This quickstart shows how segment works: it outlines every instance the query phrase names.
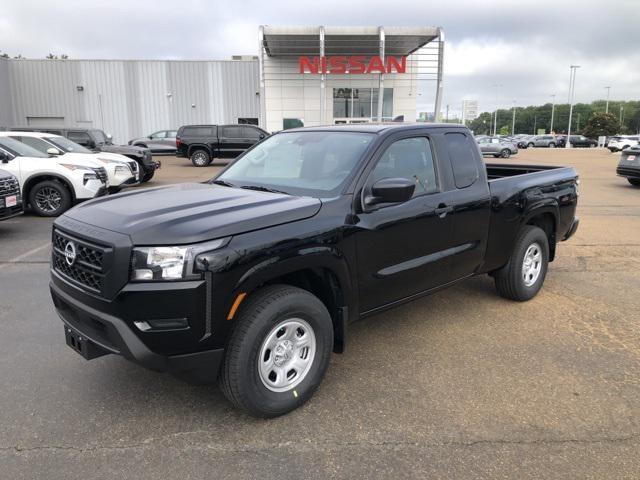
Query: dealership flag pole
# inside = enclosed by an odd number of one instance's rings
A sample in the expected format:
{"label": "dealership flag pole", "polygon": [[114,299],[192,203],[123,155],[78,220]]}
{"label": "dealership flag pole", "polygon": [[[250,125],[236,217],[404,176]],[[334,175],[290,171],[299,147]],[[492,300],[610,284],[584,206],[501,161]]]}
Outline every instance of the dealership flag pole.
{"label": "dealership flag pole", "polygon": [[[325,85],[326,79],[326,72],[322,69],[320,81],[320,125],[325,125],[326,93]],[[319,30],[320,50],[320,56],[321,62],[325,55],[325,33],[324,26],[320,26]]]}

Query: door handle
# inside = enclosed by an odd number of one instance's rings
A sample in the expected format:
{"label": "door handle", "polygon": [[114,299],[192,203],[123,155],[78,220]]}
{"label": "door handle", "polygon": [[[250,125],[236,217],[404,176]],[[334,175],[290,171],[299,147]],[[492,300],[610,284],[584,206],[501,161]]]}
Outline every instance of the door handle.
{"label": "door handle", "polygon": [[448,213],[453,211],[454,207],[452,206],[448,206],[443,203],[440,203],[437,208],[434,210],[436,215],[437,215],[441,218],[445,218]]}

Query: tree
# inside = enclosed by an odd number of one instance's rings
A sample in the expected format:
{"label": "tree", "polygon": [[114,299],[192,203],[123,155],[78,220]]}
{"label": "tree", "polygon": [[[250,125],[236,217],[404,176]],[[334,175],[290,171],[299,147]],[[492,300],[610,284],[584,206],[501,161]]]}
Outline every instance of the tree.
{"label": "tree", "polygon": [[69,58],[70,57],[66,54],[63,54],[59,56],[56,54],[50,53],[44,58],[49,59],[62,59],[64,60]]}
{"label": "tree", "polygon": [[601,136],[611,136],[620,132],[621,126],[617,118],[612,113],[594,112],[589,118],[585,127],[582,131],[582,134],[588,137],[595,138]]}
{"label": "tree", "polygon": [[499,134],[503,136],[506,136],[510,134],[510,127],[506,125],[503,125],[499,130]]}

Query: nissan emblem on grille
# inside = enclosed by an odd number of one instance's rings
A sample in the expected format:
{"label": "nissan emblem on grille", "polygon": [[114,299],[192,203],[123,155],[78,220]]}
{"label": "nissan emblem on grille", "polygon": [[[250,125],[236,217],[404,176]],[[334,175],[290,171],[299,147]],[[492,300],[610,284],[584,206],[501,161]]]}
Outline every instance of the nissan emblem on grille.
{"label": "nissan emblem on grille", "polygon": [[71,241],[69,241],[66,246],[64,250],[64,254],[66,262],[69,266],[73,265],[76,259],[76,249],[75,244]]}

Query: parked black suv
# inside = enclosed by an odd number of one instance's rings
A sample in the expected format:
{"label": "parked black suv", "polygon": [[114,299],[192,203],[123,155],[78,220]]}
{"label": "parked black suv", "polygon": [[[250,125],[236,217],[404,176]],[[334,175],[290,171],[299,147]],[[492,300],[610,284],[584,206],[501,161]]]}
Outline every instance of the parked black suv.
{"label": "parked black suv", "polygon": [[16,177],[7,171],[0,170],[0,221],[10,218],[23,213],[23,206],[20,191],[19,183]]}
{"label": "parked black suv", "polygon": [[250,125],[187,125],[179,128],[176,139],[176,156],[190,158],[195,167],[207,167],[214,158],[232,158],[236,157],[255,144],[269,135],[267,132],[256,126]]}
{"label": "parked black suv", "polygon": [[137,162],[139,166],[141,174],[140,179],[142,183],[149,181],[154,176],[155,170],[160,168],[160,161],[154,161],[150,150],[145,148],[134,146],[126,146],[114,145],[111,140],[111,136],[99,129],[90,129],[70,127],[13,127],[8,130],[17,131],[31,131],[51,133],[62,136],[95,152],[101,151],[120,154],[128,157]]}
{"label": "parked black suv", "polygon": [[339,126],[287,130],[269,137],[233,162],[212,181],[160,187],[94,200],[68,211],[54,223],[50,288],[55,306],[63,321],[67,344],[87,359],[115,353],[157,371],[168,371],[187,379],[219,379],[226,398],[255,415],[270,417],[286,413],[309,399],[324,377],[331,353],[343,351],[349,323],[479,274],[493,275],[499,295],[519,302],[533,298],[541,288],[558,244],[576,232],[577,174],[573,168],[485,163],[469,130],[459,125],[417,124]]}

